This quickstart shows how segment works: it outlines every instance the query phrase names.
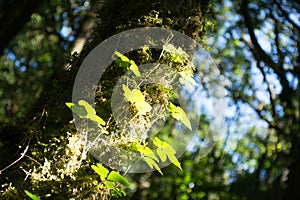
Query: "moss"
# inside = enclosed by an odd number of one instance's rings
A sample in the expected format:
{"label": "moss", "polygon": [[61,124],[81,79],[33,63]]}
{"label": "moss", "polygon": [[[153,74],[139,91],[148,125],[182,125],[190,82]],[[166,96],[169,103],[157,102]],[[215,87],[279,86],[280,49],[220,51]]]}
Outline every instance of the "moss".
{"label": "moss", "polygon": [[[63,199],[76,196],[80,199],[94,196],[99,198],[108,192],[101,188],[97,188],[97,178],[90,168],[90,164],[97,162],[93,157],[89,156],[81,164],[81,168],[69,174],[66,165],[70,160],[75,159],[73,153],[68,147],[70,140],[76,133],[75,125],[68,122],[72,119],[72,114],[65,105],[65,102],[69,102],[71,98],[73,83],[78,69],[84,59],[93,48],[105,39],[117,33],[130,29],[140,27],[164,27],[180,31],[196,39],[200,37],[204,34],[203,25],[205,21],[203,17],[203,13],[207,5],[207,1],[201,1],[183,0],[179,1],[167,0],[163,1],[151,0],[139,1],[141,0],[106,0],[102,9],[97,12],[97,25],[93,33],[92,40],[88,41],[81,55],[72,55],[70,59],[72,66],[64,75],[61,79],[56,81],[46,89],[42,96],[41,100],[32,111],[32,115],[28,117],[27,125],[25,130],[21,130],[23,139],[25,134],[31,137],[30,151],[29,156],[35,160],[25,159],[20,165],[29,174],[33,174],[46,176],[47,173],[43,171],[43,166],[47,165],[47,160],[51,168],[51,173],[54,177],[49,176],[48,179],[38,179],[29,178],[22,184],[25,174],[21,177],[18,173],[23,172],[19,168],[16,173],[12,167],[10,177],[18,175],[14,180],[8,180],[18,184],[17,191],[22,191],[26,189],[43,197],[51,193],[51,198],[59,199]],[[98,114],[106,121],[110,118],[111,113],[110,98],[114,85],[124,73],[119,67],[113,64],[103,75],[100,83],[97,88],[96,98],[97,102],[96,109]],[[170,98],[174,98],[174,95],[169,88],[165,88],[160,85],[153,85],[150,87],[142,89],[146,96],[146,100],[152,104],[161,103],[166,106]],[[134,60],[138,65],[153,62],[159,57],[161,51],[155,50],[139,50],[128,54],[127,56]],[[24,193],[16,194],[14,189],[9,189],[10,193],[24,197]],[[12,135],[17,134],[15,126]],[[0,197],[9,199],[8,196]],[[167,58],[164,62],[170,62]],[[134,148],[130,146],[126,147],[125,148]],[[11,137],[15,139],[19,138]]]}

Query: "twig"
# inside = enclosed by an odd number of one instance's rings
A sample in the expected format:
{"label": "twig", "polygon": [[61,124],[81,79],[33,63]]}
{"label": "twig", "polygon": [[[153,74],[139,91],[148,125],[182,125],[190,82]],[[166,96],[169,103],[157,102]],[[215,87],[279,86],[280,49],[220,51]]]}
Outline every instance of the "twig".
{"label": "twig", "polygon": [[26,155],[24,156],[35,162],[41,166],[43,165],[35,159],[30,156]]}
{"label": "twig", "polygon": [[24,157],[26,152],[27,152],[29,147],[29,142],[28,144],[23,152],[22,154],[21,152],[21,156],[16,160],[1,170],[0,169],[0,174],[3,174],[1,173],[17,163],[18,162]]}

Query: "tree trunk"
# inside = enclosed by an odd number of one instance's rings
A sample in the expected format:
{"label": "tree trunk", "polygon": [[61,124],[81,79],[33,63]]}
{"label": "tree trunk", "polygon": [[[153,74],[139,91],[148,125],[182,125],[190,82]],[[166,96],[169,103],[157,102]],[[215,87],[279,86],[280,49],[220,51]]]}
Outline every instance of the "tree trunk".
{"label": "tree trunk", "polygon": [[[107,0],[98,14],[97,26],[92,33],[92,40],[87,42],[79,57],[73,56],[72,66],[65,71],[62,76],[56,77],[52,82],[45,90],[36,105],[26,117],[26,118],[14,124],[0,128],[0,134],[2,141],[8,141],[7,145],[14,148],[8,151],[6,155],[17,152],[16,157],[6,160],[2,167],[6,166],[17,158],[26,146],[29,143],[28,155],[33,148],[43,150],[43,144],[46,144],[55,137],[59,137],[64,126],[69,125],[69,122],[72,118],[70,110],[65,106],[65,102],[71,102],[72,89],[76,74],[82,62],[90,51],[101,42],[107,38],[117,33],[130,29],[140,27],[164,27],[180,31],[196,39],[204,34],[204,20],[203,15],[207,8],[207,1],[189,0],[174,1],[170,0],[163,1],[151,0],[142,1],[138,0]],[[15,166],[5,170],[5,175],[1,177],[1,182],[6,182],[5,177],[9,177],[8,181],[22,185],[25,175],[22,170],[17,168],[24,162],[32,162],[28,159],[24,159],[18,162]],[[88,21],[88,26],[94,22]],[[20,144],[22,150],[17,150]],[[84,25],[82,31],[86,30]]]}

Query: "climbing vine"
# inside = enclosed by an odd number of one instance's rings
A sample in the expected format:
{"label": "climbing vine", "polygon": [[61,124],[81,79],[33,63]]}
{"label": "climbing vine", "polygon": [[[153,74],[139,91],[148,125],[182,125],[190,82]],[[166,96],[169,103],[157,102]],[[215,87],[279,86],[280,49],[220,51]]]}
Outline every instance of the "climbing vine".
{"label": "climbing vine", "polygon": [[[179,105],[175,105],[178,95],[172,86],[175,81],[182,85],[195,86],[196,82],[193,77],[194,71],[194,67],[189,56],[185,51],[170,44],[165,44],[161,52],[158,60],[165,63],[175,71],[164,71],[164,78],[152,84],[142,84],[147,77],[156,76],[154,71],[160,69],[160,64],[155,64],[155,66],[142,72],[136,62],[116,50],[112,56],[114,57],[115,67],[121,69],[125,74],[122,78],[127,80],[127,83],[122,83],[119,90],[123,99],[115,106],[118,113],[117,117],[113,112],[108,121],[103,120],[100,112],[98,116],[94,107],[84,100],[80,100],[76,103],[67,102],[66,104],[77,117],[87,120],[86,123],[93,123],[98,129],[98,135],[105,134],[106,139],[111,143],[126,151],[136,153],[140,155],[140,159],[144,161],[150,169],[155,169],[162,175],[164,175],[159,165],[168,161],[175,165],[178,169],[182,170],[181,165],[176,156],[176,151],[168,142],[161,139],[159,135],[150,138],[146,133],[157,120],[161,119],[165,120],[169,117],[176,119],[178,123],[182,123],[187,129],[192,130],[191,122],[183,109]],[[92,169],[100,176],[99,188],[110,191],[120,196],[125,195],[125,191],[119,186],[129,186],[129,183],[124,176],[113,170],[111,172],[100,163],[96,165],[91,165]],[[150,50],[146,45],[141,51],[145,57],[151,57]],[[92,147],[86,144],[82,144],[85,145],[83,155]],[[122,115],[125,111],[121,110],[126,108],[129,115]],[[118,123],[122,123],[122,128],[118,128]],[[108,130],[114,130],[112,134]]]}

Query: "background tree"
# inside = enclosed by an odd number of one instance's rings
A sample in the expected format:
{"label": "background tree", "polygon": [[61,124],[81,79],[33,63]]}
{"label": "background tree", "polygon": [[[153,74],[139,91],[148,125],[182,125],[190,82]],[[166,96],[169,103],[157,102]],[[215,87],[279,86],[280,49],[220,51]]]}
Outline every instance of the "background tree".
{"label": "background tree", "polygon": [[[184,168],[186,173],[182,176],[171,173],[170,177],[161,177],[157,176],[148,179],[148,187],[144,188],[145,191],[138,191],[139,198],[145,193],[145,199],[155,199],[157,195],[161,195],[165,199],[184,199],[181,195],[181,187],[186,200],[187,199],[299,199],[299,192],[295,189],[299,187],[299,143],[299,49],[299,3],[292,1],[239,1],[235,2],[227,1],[217,1],[212,7],[211,19],[215,26],[209,28],[207,43],[211,48],[211,52],[223,74],[232,82],[228,89],[230,95],[229,106],[230,113],[227,118],[226,123],[228,130],[227,135],[223,137],[210,155],[199,162],[193,157],[194,153],[184,159],[183,163],[188,163],[194,167]],[[171,191],[163,194],[162,191]],[[163,187],[157,185],[158,181]],[[194,197],[198,195],[202,197]]]}

